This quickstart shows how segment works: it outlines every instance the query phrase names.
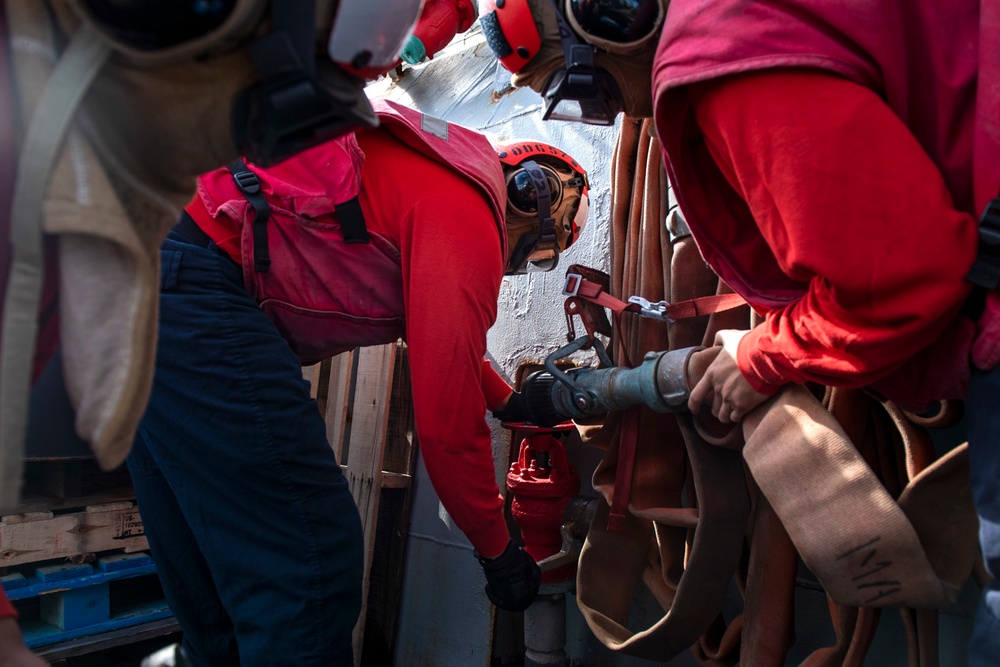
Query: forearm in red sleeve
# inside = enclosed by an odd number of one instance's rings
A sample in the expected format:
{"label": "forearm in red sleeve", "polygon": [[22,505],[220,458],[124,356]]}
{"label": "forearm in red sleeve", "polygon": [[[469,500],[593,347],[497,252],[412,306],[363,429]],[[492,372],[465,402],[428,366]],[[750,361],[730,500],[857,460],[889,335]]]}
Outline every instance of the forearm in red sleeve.
{"label": "forearm in red sleeve", "polygon": [[495,320],[497,297],[503,271],[500,242],[491,211],[480,195],[465,184],[459,184],[445,206],[438,196],[418,203],[402,230],[401,248],[406,304],[407,337],[418,442],[430,479],[445,509],[481,555],[492,558],[502,552],[509,540],[493,459],[491,433],[485,419],[486,409],[482,378],[487,331]]}
{"label": "forearm in red sleeve", "polygon": [[482,386],[487,408],[491,410],[497,409],[508,397],[513,389],[497,372],[493,367],[489,360],[484,359],[482,365]]}
{"label": "forearm in red sleeve", "polygon": [[969,215],[955,211],[940,172],[904,125],[875,93],[848,80],[809,70],[787,70],[736,77],[704,85],[697,96],[697,119],[711,154],[731,184],[745,200],[784,273],[810,286],[800,302],[767,312],[763,323],[741,340],[737,363],[756,390],[769,393],[786,382],[814,381],[839,386],[865,386],[890,372],[938,337],[958,311],[970,288],[963,278],[975,257],[976,221]]}

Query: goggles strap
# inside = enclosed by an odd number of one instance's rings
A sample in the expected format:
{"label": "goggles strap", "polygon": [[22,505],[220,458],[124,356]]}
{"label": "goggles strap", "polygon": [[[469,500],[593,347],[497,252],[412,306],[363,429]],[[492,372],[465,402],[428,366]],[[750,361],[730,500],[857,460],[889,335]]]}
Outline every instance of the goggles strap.
{"label": "goggles strap", "polygon": [[593,77],[595,47],[580,40],[568,24],[560,9],[558,0],[551,0],[554,7],[567,70],[574,67],[585,66],[590,69]]}
{"label": "goggles strap", "polygon": [[569,83],[578,89],[582,88],[592,90],[596,96],[598,83],[597,70],[594,64],[594,57],[597,50],[594,46],[583,41],[579,38],[569,25],[560,9],[558,0],[551,0],[554,7],[564,54],[566,78],[565,83]]}
{"label": "goggles strap", "polygon": [[548,180],[545,174],[536,162],[529,160],[520,165],[532,180],[536,192],[539,227],[538,240],[542,242],[551,242],[556,240],[555,227],[555,221],[551,213],[551,194],[548,184]]}
{"label": "goggles strap", "polygon": [[560,35],[560,39],[562,44],[567,67],[573,65],[572,52],[572,47],[581,45],[585,46],[572,30],[565,19],[560,9],[558,0],[551,0],[554,7]]}
{"label": "goggles strap", "polygon": [[315,0],[282,0],[272,2],[272,32],[279,33],[285,33],[289,37],[291,45],[296,48],[302,69],[311,75],[315,73]]}
{"label": "goggles strap", "polygon": [[284,0],[272,3],[272,17],[273,27],[270,32],[251,43],[248,50],[255,66],[262,79],[271,79],[293,72],[300,72],[304,78],[311,77],[315,72],[315,57],[313,53],[315,22],[315,0]]}

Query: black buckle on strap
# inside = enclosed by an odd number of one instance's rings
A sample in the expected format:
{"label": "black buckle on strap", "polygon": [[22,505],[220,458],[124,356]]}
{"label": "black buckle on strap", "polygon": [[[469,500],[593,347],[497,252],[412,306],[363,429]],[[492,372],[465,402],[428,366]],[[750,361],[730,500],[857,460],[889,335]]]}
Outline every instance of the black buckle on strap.
{"label": "black buckle on strap", "polygon": [[[256,194],[260,189],[260,182],[256,174],[248,170],[246,171],[234,172],[233,176],[236,183],[241,192],[245,195],[250,194]],[[245,164],[241,165],[245,169]]]}
{"label": "black buckle on strap", "polygon": [[267,225],[270,214],[270,208],[261,191],[260,180],[254,172],[250,171],[242,157],[227,165],[238,188],[254,209],[254,219],[252,223],[254,254],[254,271],[259,272],[268,272],[271,261],[269,255]]}

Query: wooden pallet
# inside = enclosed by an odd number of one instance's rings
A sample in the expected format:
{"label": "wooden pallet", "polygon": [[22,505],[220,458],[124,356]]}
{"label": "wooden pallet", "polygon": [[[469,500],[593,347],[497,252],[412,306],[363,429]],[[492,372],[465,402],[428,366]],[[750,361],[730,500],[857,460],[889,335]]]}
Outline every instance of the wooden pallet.
{"label": "wooden pallet", "polygon": [[343,468],[361,515],[364,532],[364,563],[363,606],[354,634],[355,664],[360,666],[363,654],[365,664],[390,664],[400,599],[405,542],[409,525],[410,489],[417,448],[414,433],[411,393],[405,343],[399,343],[359,349],[323,362],[312,370],[312,383],[321,413],[326,421],[329,440]]}
{"label": "wooden pallet", "polygon": [[0,568],[61,558],[67,559],[82,558],[90,554],[113,550],[131,552],[148,549],[142,521],[135,504],[129,501],[86,506],[75,511],[40,510],[21,514],[6,515],[0,518]]}
{"label": "wooden pallet", "polygon": [[93,459],[63,460],[28,461],[25,466],[24,485],[20,505],[10,514],[25,514],[40,511],[60,511],[73,510],[92,505],[134,500],[135,496],[128,470],[124,465],[111,472],[102,471]]}
{"label": "wooden pallet", "polygon": [[144,552],[128,554],[117,552],[97,557],[94,563],[51,562],[47,564],[21,568],[0,578],[0,583],[21,615],[19,620],[26,645],[34,648],[119,630],[170,618],[171,613],[162,593],[152,559]]}
{"label": "wooden pallet", "polygon": [[20,504],[13,512],[0,518],[0,582],[20,614],[20,623],[27,644],[50,664],[64,666],[68,658],[118,649],[142,640],[178,632],[177,622],[171,615],[150,557],[144,552],[149,547],[126,467],[104,473],[92,459],[33,460],[26,463],[24,487]]}

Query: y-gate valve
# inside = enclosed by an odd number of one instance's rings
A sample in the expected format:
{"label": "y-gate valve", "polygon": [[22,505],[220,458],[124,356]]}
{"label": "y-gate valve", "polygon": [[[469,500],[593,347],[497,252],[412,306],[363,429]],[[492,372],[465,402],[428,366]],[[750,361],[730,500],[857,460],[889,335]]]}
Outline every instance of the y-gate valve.
{"label": "y-gate valve", "polygon": [[541,427],[524,424],[504,424],[509,428],[528,432],[520,444],[518,459],[512,464],[507,477],[507,488],[512,498],[511,513],[521,532],[526,552],[543,566],[542,583],[548,584],[572,580],[575,576],[576,557],[556,559],[552,558],[565,552],[563,523],[566,508],[579,491],[580,479],[577,470],[569,464],[563,445],[555,436],[560,432],[576,429],[572,423],[565,422],[551,427]]}

